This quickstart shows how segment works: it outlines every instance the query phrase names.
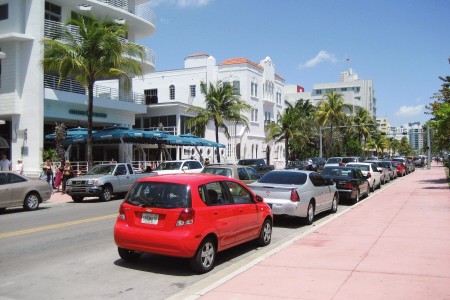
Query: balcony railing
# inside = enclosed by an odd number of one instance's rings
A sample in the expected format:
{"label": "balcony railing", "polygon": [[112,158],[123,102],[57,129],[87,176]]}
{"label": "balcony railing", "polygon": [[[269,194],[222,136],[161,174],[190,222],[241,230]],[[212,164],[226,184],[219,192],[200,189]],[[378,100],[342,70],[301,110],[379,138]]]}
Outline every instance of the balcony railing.
{"label": "balcony railing", "polygon": [[156,18],[154,13],[149,7],[144,5],[140,5],[133,7],[129,8],[128,4],[128,0],[98,0],[98,1],[109,5],[129,12],[153,24],[153,25],[157,24],[155,22]]}
{"label": "balcony railing", "polygon": [[[137,104],[145,104],[145,95],[133,92],[127,93],[121,90],[104,86],[94,85],[94,97],[95,97],[117,101],[129,102]],[[58,85],[59,77],[54,75],[44,74],[44,87],[47,88],[78,94],[87,95],[87,90],[82,86],[80,82],[70,79],[62,79],[60,84]]]}
{"label": "balcony railing", "polygon": [[[45,20],[44,33],[45,38],[53,39],[60,36],[64,29],[65,25],[60,22],[49,20]],[[144,46],[144,62],[151,63],[154,67],[156,62],[154,52],[150,49]],[[76,40],[77,42],[81,42],[81,37],[78,32],[78,27],[73,25],[68,25],[67,27]],[[123,44],[129,41],[124,38],[119,37],[119,38]],[[140,60],[140,58],[134,55],[130,55],[130,57]],[[67,42],[69,40],[62,40]]]}

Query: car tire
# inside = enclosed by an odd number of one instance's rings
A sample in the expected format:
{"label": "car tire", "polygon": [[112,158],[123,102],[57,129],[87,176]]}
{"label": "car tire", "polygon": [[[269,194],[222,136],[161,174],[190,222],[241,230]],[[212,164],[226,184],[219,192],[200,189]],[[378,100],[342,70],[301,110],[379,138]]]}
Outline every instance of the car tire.
{"label": "car tire", "polygon": [[368,181],[367,182],[367,187],[366,194],[366,198],[370,196],[371,191],[370,190],[370,185]]}
{"label": "car tire", "polygon": [[120,257],[126,261],[130,261],[130,262],[138,260],[142,253],[136,251],[118,247],[118,252]]}
{"label": "car tire", "polygon": [[331,211],[331,213],[336,213],[338,209],[338,207],[339,199],[338,194],[335,193],[332,200]]}
{"label": "car tire", "polygon": [[100,197],[99,197],[102,202],[106,202],[111,200],[112,196],[112,190],[110,186],[104,186],[100,195]]}
{"label": "car tire", "polygon": [[263,224],[261,228],[259,237],[257,239],[257,244],[260,246],[266,246],[271,243],[272,229],[272,222],[268,219],[266,219]]}
{"label": "car tire", "polygon": [[353,204],[355,204],[359,202],[360,200],[360,191],[361,190],[357,189],[356,196],[353,200]]}
{"label": "car tire", "polygon": [[370,192],[374,192],[375,190],[375,181],[371,187],[369,183],[369,186]]}
{"label": "car tire", "polygon": [[24,200],[23,207],[25,210],[32,211],[38,209],[40,201],[40,198],[38,194],[34,192],[27,194]]}
{"label": "car tire", "polygon": [[212,270],[214,266],[216,255],[216,247],[214,242],[212,238],[209,237],[204,239],[198,248],[194,257],[190,258],[190,265],[193,270],[199,273],[206,273]]}
{"label": "car tire", "polygon": [[314,212],[315,210],[314,205],[312,201],[310,201],[308,205],[307,211],[307,215],[305,219],[305,223],[308,225],[309,225],[313,224],[314,220]]}
{"label": "car tire", "polygon": [[80,196],[72,196],[72,200],[77,203],[79,203],[83,201],[84,197]]}

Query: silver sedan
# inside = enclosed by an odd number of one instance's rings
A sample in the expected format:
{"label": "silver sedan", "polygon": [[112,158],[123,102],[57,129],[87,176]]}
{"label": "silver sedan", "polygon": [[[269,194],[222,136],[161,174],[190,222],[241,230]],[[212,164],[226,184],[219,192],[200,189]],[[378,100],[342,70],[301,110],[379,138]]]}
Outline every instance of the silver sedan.
{"label": "silver sedan", "polygon": [[287,215],[305,218],[307,224],[312,224],[316,214],[329,210],[333,213],[337,211],[338,203],[339,199],[338,192],[334,183],[328,184],[326,180],[319,173],[312,171],[288,170],[275,170],[267,173],[260,179],[255,182],[248,185],[255,193],[263,197],[265,202],[269,204],[274,215]]}
{"label": "silver sedan", "polygon": [[22,206],[27,210],[35,210],[38,208],[39,204],[50,199],[52,193],[52,189],[48,183],[44,181],[33,179],[8,171],[0,171],[0,212],[9,207]]}

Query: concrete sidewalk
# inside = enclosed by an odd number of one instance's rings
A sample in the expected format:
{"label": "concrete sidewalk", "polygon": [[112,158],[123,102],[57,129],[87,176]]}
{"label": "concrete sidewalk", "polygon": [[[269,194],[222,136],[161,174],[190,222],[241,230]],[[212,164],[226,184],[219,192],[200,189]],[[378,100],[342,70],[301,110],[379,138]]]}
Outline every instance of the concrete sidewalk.
{"label": "concrete sidewalk", "polygon": [[345,213],[322,226],[311,230],[309,234],[296,240],[263,260],[243,267],[234,276],[212,284],[208,287],[188,295],[181,293],[170,298],[198,299],[311,299],[450,299],[450,192],[442,165],[435,165],[428,169],[420,169],[383,187]]}

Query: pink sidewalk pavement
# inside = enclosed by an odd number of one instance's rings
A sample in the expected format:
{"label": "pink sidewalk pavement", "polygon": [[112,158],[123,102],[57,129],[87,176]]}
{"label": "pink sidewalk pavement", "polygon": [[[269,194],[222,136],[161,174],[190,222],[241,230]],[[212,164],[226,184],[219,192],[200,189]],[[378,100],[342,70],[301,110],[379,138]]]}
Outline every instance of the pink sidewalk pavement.
{"label": "pink sidewalk pavement", "polygon": [[450,190],[446,181],[443,165],[434,165],[429,169],[420,169],[383,187],[351,209],[322,226],[314,229],[308,234],[250,267],[242,267],[242,272],[221,284],[212,284],[212,289],[207,288],[200,292],[192,294],[186,298],[207,300],[228,299],[359,299],[450,299]]}

